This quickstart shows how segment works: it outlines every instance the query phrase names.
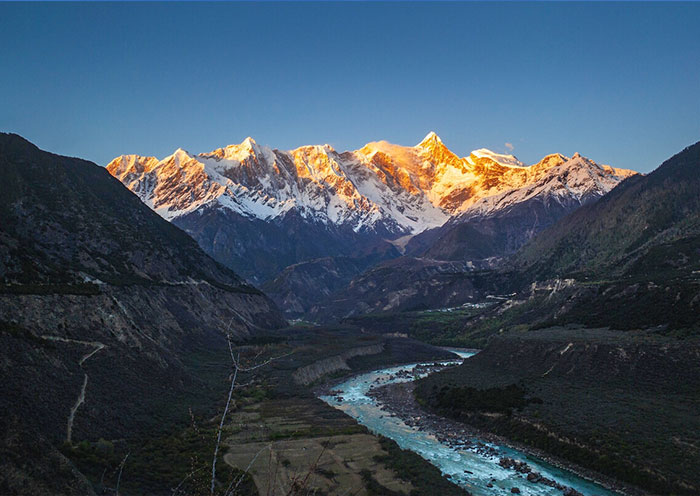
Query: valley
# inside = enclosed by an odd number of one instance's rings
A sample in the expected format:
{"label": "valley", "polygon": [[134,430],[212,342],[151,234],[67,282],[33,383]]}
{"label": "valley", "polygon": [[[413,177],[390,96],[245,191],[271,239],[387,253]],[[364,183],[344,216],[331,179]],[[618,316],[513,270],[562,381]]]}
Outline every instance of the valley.
{"label": "valley", "polygon": [[486,349],[462,365],[431,376],[418,382],[416,388],[417,401],[434,412],[561,458],[635,486],[653,494],[696,494],[698,481],[694,469],[698,464],[697,438],[698,426],[698,360],[700,345],[697,339],[680,341],[649,333],[631,332],[623,334],[611,330],[550,328],[537,331],[507,333],[494,338]]}
{"label": "valley", "polygon": [[[446,477],[473,494],[512,494],[522,490],[530,494],[562,494],[574,496],[582,494],[613,495],[618,493],[579,477],[575,473],[554,466],[536,457],[503,444],[503,439],[475,430],[457,422],[452,422],[422,410],[413,399],[411,383],[417,379],[427,377],[430,373],[455,366],[475,353],[455,351],[462,360],[446,362],[407,365],[379,370],[357,376],[333,387],[323,399],[331,405],[349,414],[377,434],[389,437],[402,447],[416,452],[439,468]],[[514,458],[525,464],[511,467]]]}
{"label": "valley", "polygon": [[[163,161],[123,156],[106,170],[88,162],[47,154],[17,135],[1,135],[0,156],[4,181],[0,307],[0,340],[4,346],[3,445],[1,492],[66,494],[348,494],[516,494],[522,489],[531,494],[694,494],[697,489],[697,417],[699,269],[697,179],[700,145],[692,145],[644,177],[597,164],[582,157],[551,156],[529,168],[512,157],[479,150],[462,159],[451,153],[434,134],[415,147],[398,147],[384,142],[341,154],[324,147],[304,147],[287,153],[260,148],[252,141],[198,156],[181,151]],[[271,171],[301,181],[273,186],[274,191],[294,191],[280,215],[258,217],[226,206],[231,198],[259,201],[262,190],[241,194],[242,170]],[[410,195],[413,207],[442,215],[404,222],[391,208]],[[329,217],[330,193],[347,195],[365,207]],[[375,181],[379,170],[387,182],[373,204],[349,185]],[[445,370],[430,364],[455,358],[442,347],[477,348],[481,352]],[[471,185],[454,180],[451,196],[435,196],[458,169]],[[248,271],[245,279],[230,269],[234,251]],[[272,249],[239,250],[248,239]],[[310,220],[321,204],[324,221]],[[203,222],[190,229],[184,224],[189,217]],[[300,242],[313,252],[293,248]]]}
{"label": "valley", "polygon": [[0,488],[0,496],[699,496],[700,487],[700,68],[691,55],[700,52],[700,2],[434,1],[299,1],[129,2],[0,0]]}
{"label": "valley", "polygon": [[[329,494],[342,494],[350,488],[357,494],[389,494],[385,492],[429,494],[433,487],[441,488],[444,494],[465,494],[460,489],[443,479],[438,470],[410,451],[401,451],[393,442],[377,438],[352,419],[316,398],[313,391],[326,381],[356,374],[388,363],[448,358],[450,353],[406,339],[365,335],[346,329],[323,330],[283,329],[265,336],[264,357],[287,355],[254,372],[244,374],[245,388],[235,391],[233,411],[226,421],[222,439],[223,457],[218,470],[221,489],[247,472],[235,494],[303,494],[309,489]],[[216,428],[213,421],[219,417],[226,394],[226,373],[230,359],[226,351],[199,350],[185,365],[201,382],[208,396],[192,391],[161,405],[157,411],[171,410],[154,433],[142,432],[117,441],[83,441],[62,450],[95,485],[97,491],[114,489],[116,470],[127,451],[130,460],[123,470],[122,489],[128,493],[169,494],[178,484],[182,494],[208,493],[210,458]],[[368,348],[375,352],[346,359],[343,367],[321,369],[315,364],[328,361],[329,356],[342,355],[349,349]],[[320,371],[313,382],[306,386],[294,372],[311,368]],[[250,357],[260,352],[260,344],[240,343],[237,347]],[[204,410],[199,408],[188,414],[188,405],[210,405]],[[293,486],[303,479],[308,479],[301,488]],[[393,462],[378,462],[379,458],[391,458]],[[182,412],[173,416],[173,407]]]}

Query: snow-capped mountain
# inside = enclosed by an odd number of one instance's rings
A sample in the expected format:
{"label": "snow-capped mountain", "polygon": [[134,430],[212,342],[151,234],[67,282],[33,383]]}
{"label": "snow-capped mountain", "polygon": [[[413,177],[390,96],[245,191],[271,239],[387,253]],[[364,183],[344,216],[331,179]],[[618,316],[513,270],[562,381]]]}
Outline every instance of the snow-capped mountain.
{"label": "snow-capped mountain", "polygon": [[[381,151],[381,145],[371,144],[356,152],[337,153],[330,145],[305,146],[289,151],[274,150],[259,145],[250,137],[241,143],[194,156],[181,149],[160,161],[152,157],[124,156],[116,158],[108,166],[108,170],[162,216],[171,220],[212,204],[250,218],[272,221],[293,210],[306,219],[324,224],[349,225],[357,232],[365,230],[379,230],[399,234],[417,233],[427,228],[442,225],[450,215],[431,202],[421,189],[421,169],[443,165],[431,157],[429,148],[423,149],[421,145],[411,148],[411,163],[397,163]],[[414,173],[406,168],[418,166]]]}
{"label": "snow-capped mountain", "polygon": [[[598,164],[576,153],[571,158],[558,154],[549,155],[533,166],[524,166],[512,156],[489,156],[486,150],[479,150],[470,155],[469,160],[485,165],[476,193],[468,203],[441,227],[412,240],[411,251],[441,260],[479,259],[506,255],[514,252],[537,233],[553,224],[563,216],[585,204],[596,200],[611,190],[622,180],[636,173],[631,171]],[[500,166],[509,168],[498,171],[495,186],[485,159],[498,162]]]}
{"label": "snow-capped mountain", "polygon": [[[480,149],[463,158],[450,151],[432,131],[420,143],[411,147],[392,144],[385,141],[372,142],[355,151],[338,152],[329,145],[303,146],[287,152],[258,145],[252,138],[206,153],[192,154],[180,149],[164,159],[127,155],[115,158],[106,168],[160,215],[190,232],[211,255],[257,282],[266,279],[288,265],[311,258],[338,255],[388,257],[395,256],[408,239],[424,231],[479,216],[487,216],[536,197],[571,207],[604,194],[633,172],[599,165],[576,154],[570,159],[559,154],[549,155],[535,165],[527,166],[513,156]],[[250,262],[263,254],[279,261]]]}
{"label": "snow-capped mountain", "polygon": [[[571,158],[558,154],[548,155],[536,164],[528,167],[520,165],[503,165],[517,161],[512,155],[497,163],[511,168],[498,172],[498,184],[494,186],[487,181],[482,183],[487,188],[474,196],[474,200],[461,210],[452,222],[469,218],[485,216],[492,213],[535,198],[548,198],[563,205],[584,203],[590,199],[599,197],[611,190],[622,180],[636,173],[632,171],[598,164],[577,153]],[[484,150],[477,150],[467,160],[471,159]]]}

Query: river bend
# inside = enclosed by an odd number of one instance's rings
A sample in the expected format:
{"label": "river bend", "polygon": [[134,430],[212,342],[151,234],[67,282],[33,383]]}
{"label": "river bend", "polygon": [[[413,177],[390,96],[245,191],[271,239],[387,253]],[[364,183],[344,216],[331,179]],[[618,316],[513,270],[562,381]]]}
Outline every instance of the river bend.
{"label": "river bend", "polygon": [[[408,449],[418,454],[440,469],[445,476],[475,495],[512,496],[514,488],[529,496],[562,496],[563,490],[543,484],[528,481],[525,474],[499,465],[499,459],[507,457],[526,462],[538,474],[587,496],[612,496],[620,494],[566,470],[554,466],[540,459],[509,447],[472,437],[465,439],[463,444],[442,442],[433,434],[409,425],[399,418],[389,414],[367,393],[373,388],[389,384],[412,381],[428,374],[410,374],[417,365],[429,364],[411,364],[377,370],[353,377],[335,386],[332,394],[321,396],[322,400],[351,416],[374,433],[393,439],[403,449]],[[475,353],[452,350],[465,360]],[[456,365],[461,362],[450,362]]]}

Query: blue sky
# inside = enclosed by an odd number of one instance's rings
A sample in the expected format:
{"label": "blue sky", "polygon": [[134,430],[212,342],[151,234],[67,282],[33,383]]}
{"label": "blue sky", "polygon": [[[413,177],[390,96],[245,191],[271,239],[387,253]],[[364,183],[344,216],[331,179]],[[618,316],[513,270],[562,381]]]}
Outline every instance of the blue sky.
{"label": "blue sky", "polygon": [[103,165],[118,154],[134,153],[164,157],[180,146],[192,152],[208,151],[252,136],[260,143],[283,149],[314,143],[329,143],[341,150],[358,148],[368,141],[383,139],[408,146],[416,143],[433,129],[454,152],[463,155],[483,146],[503,153],[511,143],[515,155],[530,164],[550,152],[581,153],[600,162],[647,172],[700,136],[700,3],[611,3],[352,3],[260,3],[34,4],[0,3],[0,130],[19,133],[48,151],[87,158]]}

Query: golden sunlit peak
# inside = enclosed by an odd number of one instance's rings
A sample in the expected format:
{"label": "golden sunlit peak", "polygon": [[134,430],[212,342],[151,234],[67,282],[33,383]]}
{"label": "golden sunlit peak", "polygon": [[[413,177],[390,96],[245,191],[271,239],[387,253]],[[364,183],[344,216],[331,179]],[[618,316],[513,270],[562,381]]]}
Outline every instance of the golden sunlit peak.
{"label": "golden sunlit peak", "polygon": [[425,146],[438,144],[442,144],[442,142],[440,138],[434,131],[430,131],[425,137],[418,145],[419,146]]}

